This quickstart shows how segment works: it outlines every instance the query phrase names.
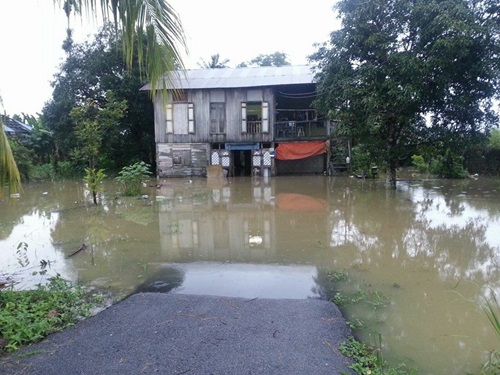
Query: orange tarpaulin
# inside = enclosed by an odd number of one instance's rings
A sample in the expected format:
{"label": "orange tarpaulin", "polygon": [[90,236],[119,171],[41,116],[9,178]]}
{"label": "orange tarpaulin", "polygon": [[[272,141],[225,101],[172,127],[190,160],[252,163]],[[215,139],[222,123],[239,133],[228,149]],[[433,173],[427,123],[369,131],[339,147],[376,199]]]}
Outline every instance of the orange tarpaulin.
{"label": "orange tarpaulin", "polygon": [[294,160],[301,159],[322,154],[327,152],[327,147],[325,142],[300,142],[298,143],[280,143],[276,148],[276,159],[281,160]]}

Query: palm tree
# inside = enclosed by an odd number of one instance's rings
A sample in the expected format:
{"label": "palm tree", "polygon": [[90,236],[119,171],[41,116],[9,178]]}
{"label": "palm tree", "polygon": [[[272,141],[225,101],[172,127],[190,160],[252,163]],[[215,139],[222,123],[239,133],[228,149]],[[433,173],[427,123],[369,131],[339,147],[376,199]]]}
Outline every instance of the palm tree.
{"label": "palm tree", "polygon": [[229,63],[229,59],[227,59],[221,60],[220,55],[221,54],[213,54],[215,55],[211,55],[209,62],[208,62],[203,59],[201,59],[201,63],[197,63],[199,67],[205,69],[213,69],[228,68],[227,64]]}

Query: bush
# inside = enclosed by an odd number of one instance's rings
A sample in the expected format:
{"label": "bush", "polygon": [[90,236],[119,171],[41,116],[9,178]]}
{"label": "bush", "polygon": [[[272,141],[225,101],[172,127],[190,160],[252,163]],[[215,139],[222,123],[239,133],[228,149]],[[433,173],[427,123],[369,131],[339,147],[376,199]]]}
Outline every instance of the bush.
{"label": "bush", "polygon": [[429,166],[425,161],[422,155],[412,155],[411,157],[412,163],[418,170],[419,172],[424,173],[428,172]]}
{"label": "bush", "polygon": [[63,178],[73,178],[78,176],[82,173],[81,172],[80,168],[76,167],[72,162],[68,161],[63,161],[58,163],[58,165],[57,176]]}
{"label": "bush", "polygon": [[439,176],[443,178],[467,178],[467,172],[463,166],[464,158],[461,156],[455,154],[448,149],[447,149],[444,155],[439,155],[436,159],[432,160],[430,167],[430,172]]}
{"label": "bush", "polygon": [[151,174],[149,165],[141,161],[141,162],[136,163],[122,168],[118,175],[115,179],[123,185],[123,189],[122,194],[126,196],[135,196],[141,194],[141,184],[143,179],[149,178]]}
{"label": "bush", "polygon": [[45,164],[37,165],[32,166],[31,170],[30,171],[30,178],[34,180],[49,180],[53,179],[55,175],[53,166],[49,163]]}

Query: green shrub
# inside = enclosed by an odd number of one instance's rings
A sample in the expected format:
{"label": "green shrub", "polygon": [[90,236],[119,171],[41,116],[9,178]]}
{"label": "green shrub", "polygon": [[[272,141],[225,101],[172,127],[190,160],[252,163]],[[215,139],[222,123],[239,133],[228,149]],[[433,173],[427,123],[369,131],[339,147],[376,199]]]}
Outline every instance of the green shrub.
{"label": "green shrub", "polygon": [[53,165],[49,163],[45,164],[37,165],[32,166],[31,170],[30,171],[30,179],[35,180],[49,180],[53,179],[55,175]]}
{"label": "green shrub", "polygon": [[84,182],[87,186],[92,195],[94,204],[97,205],[97,193],[101,191],[103,187],[102,182],[106,176],[103,169],[98,170],[94,168],[85,168],[85,175],[83,179]]}
{"label": "green shrub", "polygon": [[437,158],[432,160],[430,166],[430,172],[443,178],[467,178],[467,172],[463,166],[464,158],[461,156],[455,154],[449,149],[447,149],[444,155],[439,155]]}
{"label": "green shrub", "polygon": [[73,162],[67,161],[63,161],[58,163],[58,167],[57,176],[63,178],[73,178],[77,176],[81,175],[81,170],[72,163]]}
{"label": "green shrub", "polygon": [[149,165],[141,161],[137,163],[127,166],[123,167],[116,178],[116,180],[122,184],[123,188],[122,193],[126,196],[135,196],[141,194],[141,184],[144,179],[149,178],[151,174]]}
{"label": "green shrub", "polygon": [[422,155],[412,155],[411,157],[412,163],[418,170],[419,172],[424,173],[428,172],[429,166],[425,161]]}

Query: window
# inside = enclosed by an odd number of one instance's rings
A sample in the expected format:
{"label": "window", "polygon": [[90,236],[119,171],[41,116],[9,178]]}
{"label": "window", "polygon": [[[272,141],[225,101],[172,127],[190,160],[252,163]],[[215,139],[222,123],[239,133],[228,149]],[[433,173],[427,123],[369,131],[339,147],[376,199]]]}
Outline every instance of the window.
{"label": "window", "polygon": [[166,132],[176,134],[191,134],[195,133],[194,105],[193,103],[168,103],[166,106]]}
{"label": "window", "polygon": [[190,166],[191,164],[191,150],[187,149],[182,149],[184,150],[173,150],[172,153],[172,162],[173,166]]}
{"label": "window", "polygon": [[241,131],[244,133],[254,134],[267,133],[269,132],[269,102],[243,102],[241,108],[241,116],[242,124]]}
{"label": "window", "polygon": [[215,103],[210,103],[210,134],[225,134],[225,122],[226,124],[225,115],[225,103],[213,102]]}

